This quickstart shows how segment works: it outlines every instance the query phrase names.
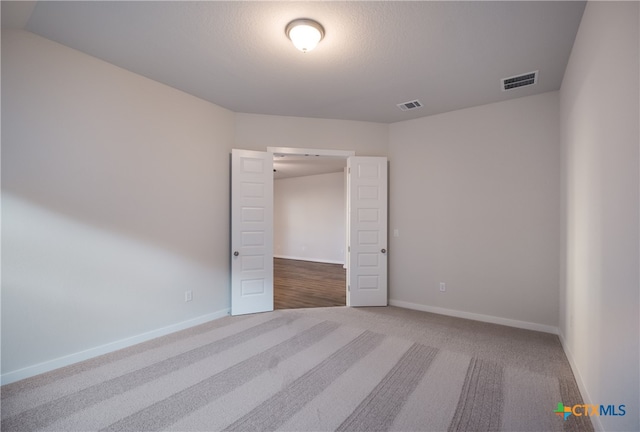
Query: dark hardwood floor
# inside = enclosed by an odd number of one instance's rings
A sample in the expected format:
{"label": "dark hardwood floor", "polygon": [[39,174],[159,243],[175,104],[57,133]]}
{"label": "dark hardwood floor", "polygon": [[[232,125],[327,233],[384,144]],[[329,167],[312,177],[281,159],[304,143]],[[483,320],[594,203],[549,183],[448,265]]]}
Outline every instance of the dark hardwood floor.
{"label": "dark hardwood floor", "polygon": [[346,271],[341,264],[332,264],[274,258],[274,309],[281,309],[340,306],[346,306]]}

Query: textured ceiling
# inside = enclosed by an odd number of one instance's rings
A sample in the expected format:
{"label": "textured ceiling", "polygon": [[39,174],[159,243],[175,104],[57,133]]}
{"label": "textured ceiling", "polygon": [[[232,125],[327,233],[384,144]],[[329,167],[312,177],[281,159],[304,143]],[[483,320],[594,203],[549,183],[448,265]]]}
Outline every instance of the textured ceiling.
{"label": "textured ceiling", "polygon": [[[357,120],[390,123],[559,89],[584,7],[584,2],[475,2],[37,2],[24,26],[27,30],[215,103],[236,112]],[[317,19],[325,27],[326,37],[313,52],[304,54],[296,50],[283,33],[288,21],[301,17]],[[540,70],[537,85],[506,92],[500,91],[500,78]],[[419,98],[425,107],[402,113],[395,104]]]}

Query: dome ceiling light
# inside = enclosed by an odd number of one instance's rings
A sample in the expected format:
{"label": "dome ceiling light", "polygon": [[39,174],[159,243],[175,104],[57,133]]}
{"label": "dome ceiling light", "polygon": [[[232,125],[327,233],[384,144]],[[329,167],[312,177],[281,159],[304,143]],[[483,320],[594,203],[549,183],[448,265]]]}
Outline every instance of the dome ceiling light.
{"label": "dome ceiling light", "polygon": [[286,26],[285,31],[286,35],[293,43],[296,48],[305,53],[314,49],[324,36],[324,29],[321,24],[313,20],[307,19],[297,19],[292,21]]}

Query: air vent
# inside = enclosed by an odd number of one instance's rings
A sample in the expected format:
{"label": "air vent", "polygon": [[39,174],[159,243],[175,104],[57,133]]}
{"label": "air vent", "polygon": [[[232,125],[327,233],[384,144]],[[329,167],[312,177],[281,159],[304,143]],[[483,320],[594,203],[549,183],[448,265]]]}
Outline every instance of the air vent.
{"label": "air vent", "polygon": [[420,108],[423,106],[421,102],[417,100],[412,100],[414,101],[404,102],[406,103],[397,104],[397,105],[402,111],[406,111]]}
{"label": "air vent", "polygon": [[531,85],[537,83],[538,71],[528,73],[524,74],[507,78],[503,78],[501,81],[501,89],[504,91]]}

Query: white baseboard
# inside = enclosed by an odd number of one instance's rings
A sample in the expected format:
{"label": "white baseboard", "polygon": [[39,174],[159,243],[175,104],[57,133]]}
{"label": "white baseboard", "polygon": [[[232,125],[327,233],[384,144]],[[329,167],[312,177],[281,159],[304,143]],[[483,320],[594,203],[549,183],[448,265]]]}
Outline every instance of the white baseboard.
{"label": "white baseboard", "polygon": [[[563,349],[568,360],[572,371],[585,404],[596,405],[593,401],[588,392],[574,358],[571,350],[567,347],[564,335],[561,331],[558,331],[558,335]],[[599,432],[605,430],[600,420],[600,416],[589,416],[595,431]]]}
{"label": "white baseboard", "polygon": [[301,257],[282,255],[274,255],[274,258],[289,259],[294,260],[314,262],[334,264],[340,264],[344,266],[345,264],[343,260],[332,260],[319,258]]}
{"label": "white baseboard", "polygon": [[1,375],[0,380],[2,385],[7,384],[79,362],[150,340],[162,336],[182,330],[227,316],[229,313],[229,309],[224,309],[219,311],[197,317],[189,320],[174,324],[141,334],[92,348],[79,352],[6,373]]}
{"label": "white baseboard", "polygon": [[499,317],[468,312],[430,306],[414,303],[390,299],[389,302],[390,305],[404,308],[417,310],[455,317],[502,325],[518,328],[537,331],[554,334],[558,335],[558,329],[557,327]]}

